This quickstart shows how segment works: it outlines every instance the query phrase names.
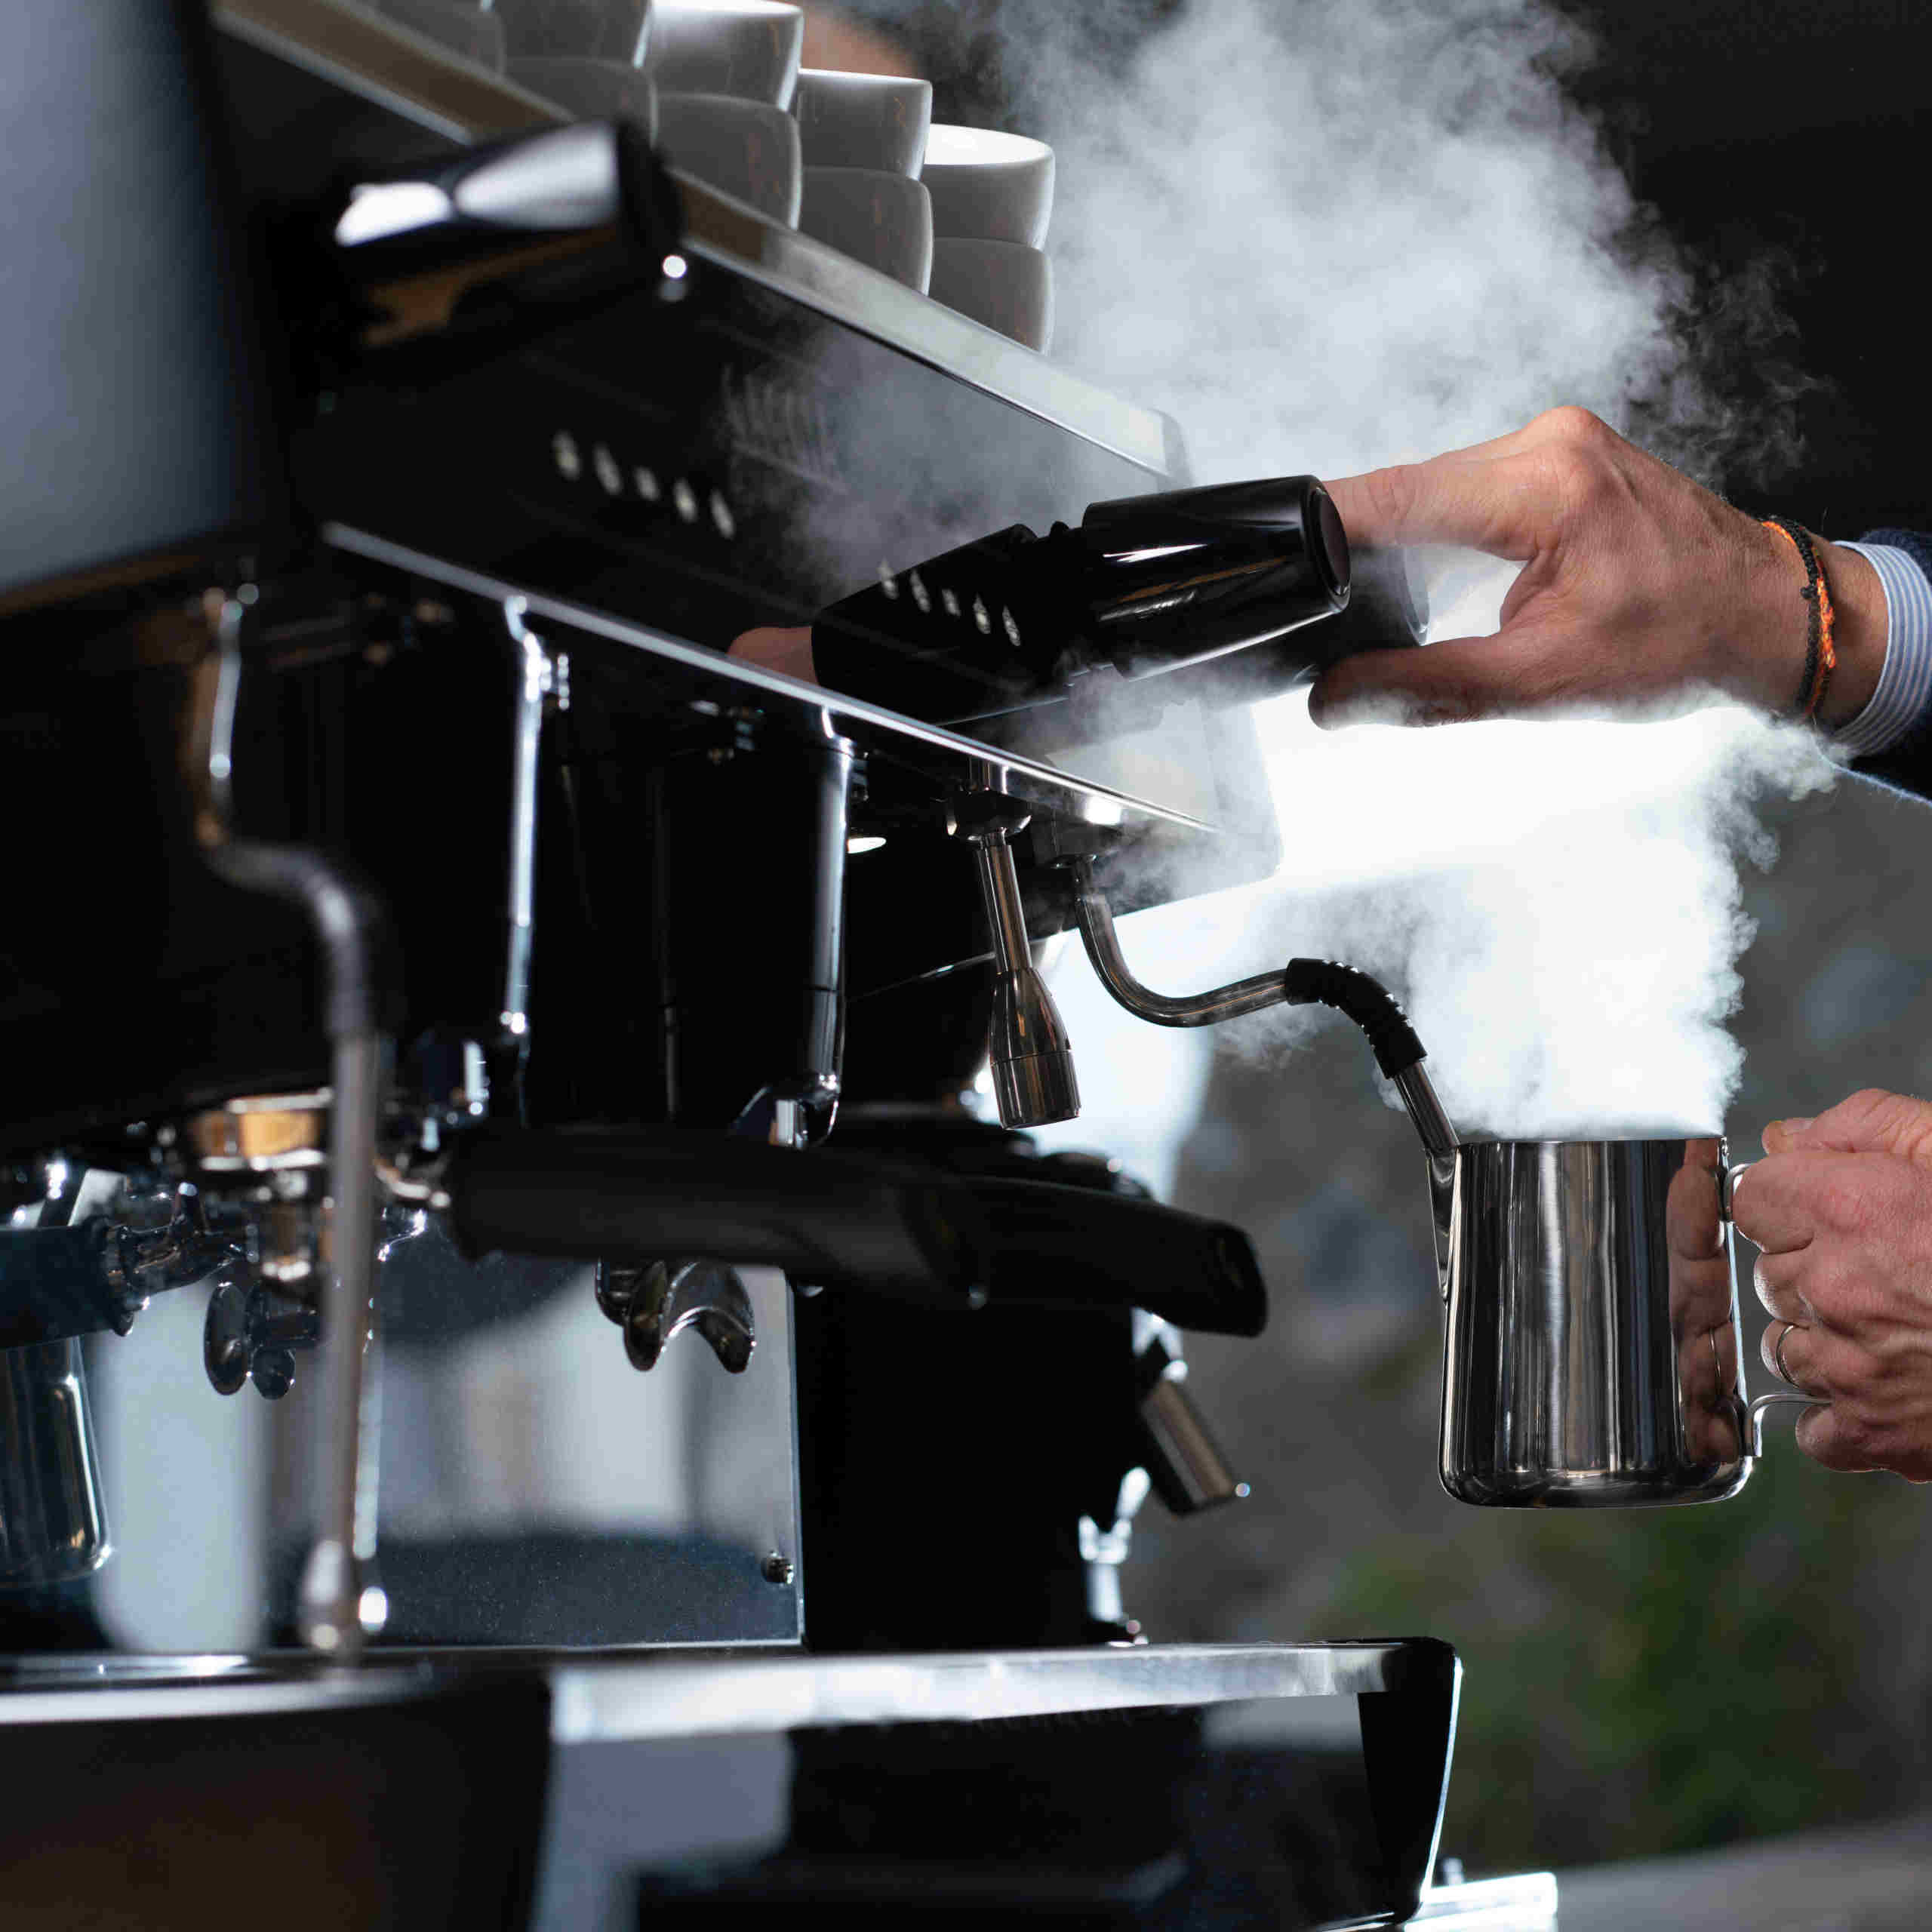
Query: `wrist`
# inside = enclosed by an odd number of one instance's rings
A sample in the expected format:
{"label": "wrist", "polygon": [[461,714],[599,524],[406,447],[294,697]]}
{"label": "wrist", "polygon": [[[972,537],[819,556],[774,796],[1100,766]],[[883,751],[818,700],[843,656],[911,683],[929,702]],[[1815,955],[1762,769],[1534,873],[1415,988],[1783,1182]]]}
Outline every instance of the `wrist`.
{"label": "wrist", "polygon": [[[1811,617],[1804,594],[1808,576],[1801,555],[1785,535],[1755,522],[1751,531],[1747,588],[1738,611],[1739,675],[1734,688],[1749,701],[1761,704],[1776,718],[1795,719],[1806,700],[1804,684]],[[1814,721],[1827,737],[1841,729],[1862,712],[1876,691],[1887,648],[1888,615],[1883,585],[1870,561],[1856,552],[1814,536],[1810,539],[1831,601],[1835,668],[1829,672]]]}
{"label": "wrist", "polygon": [[1803,595],[1808,577],[1801,558],[1786,535],[1751,517],[1746,537],[1747,564],[1744,592],[1734,608],[1731,638],[1737,672],[1732,687],[1735,694],[1782,720],[1794,717],[1802,703],[1810,614]]}
{"label": "wrist", "polygon": [[1852,722],[1872,700],[1883,670],[1888,640],[1888,611],[1884,587],[1871,561],[1856,551],[1815,537],[1814,540],[1832,601],[1836,666],[1817,716],[1820,728],[1829,736]]}

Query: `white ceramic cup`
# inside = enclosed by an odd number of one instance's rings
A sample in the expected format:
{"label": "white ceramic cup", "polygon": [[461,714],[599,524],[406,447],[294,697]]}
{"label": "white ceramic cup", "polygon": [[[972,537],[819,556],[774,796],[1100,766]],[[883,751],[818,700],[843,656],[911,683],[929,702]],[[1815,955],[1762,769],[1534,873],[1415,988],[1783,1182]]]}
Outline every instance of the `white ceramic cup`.
{"label": "white ceramic cup", "polygon": [[795,89],[802,46],[803,15],[800,8],[773,0],[656,0],[645,64],[663,92],[730,96],[789,109]]}
{"label": "white ceramic cup", "polygon": [[506,70],[507,78],[559,107],[574,121],[626,119],[641,128],[648,139],[656,139],[657,124],[654,86],[640,69],[614,62],[589,58],[548,57],[510,60]]}
{"label": "white ceramic cup", "polygon": [[923,293],[926,291],[931,272],[934,243],[930,200],[922,185],[900,173],[854,168],[806,168],[798,223],[801,231]]}
{"label": "white ceramic cup", "polygon": [[501,18],[463,0],[382,0],[381,11],[386,18],[493,72],[503,71],[507,43]]}
{"label": "white ceramic cup", "polygon": [[546,57],[598,58],[635,66],[642,61],[648,42],[652,0],[478,0],[481,8],[501,22],[510,59]]}
{"label": "white ceramic cup", "polygon": [[798,123],[806,167],[875,170],[915,177],[919,174],[931,122],[932,90],[930,82],[897,76],[801,68],[792,109]]}
{"label": "white ceramic cup", "polygon": [[718,95],[672,94],[660,90],[657,96],[657,150],[668,162],[789,227],[798,226],[802,174],[797,125],[789,113],[767,103]]}
{"label": "white ceramic cup", "polygon": [[929,292],[934,300],[1034,349],[1044,352],[1051,344],[1054,316],[1054,295],[1051,263],[1043,251],[1016,243],[981,238],[940,236],[934,239]]}
{"label": "white ceramic cup", "polygon": [[1001,241],[1036,249],[1044,245],[1052,208],[1055,162],[1051,148],[1027,137],[945,124],[934,124],[929,130],[921,176],[932,198],[936,235]]}

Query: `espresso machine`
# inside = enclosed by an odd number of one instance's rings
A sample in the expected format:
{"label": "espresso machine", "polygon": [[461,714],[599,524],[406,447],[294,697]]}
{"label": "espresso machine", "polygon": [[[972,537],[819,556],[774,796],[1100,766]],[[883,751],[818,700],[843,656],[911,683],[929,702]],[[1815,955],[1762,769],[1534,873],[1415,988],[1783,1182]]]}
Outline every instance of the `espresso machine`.
{"label": "espresso machine", "polygon": [[[1268,1901],[1284,1922],[1550,1921],[1551,1887],[1435,1884],[1460,1666],[1429,1638],[1177,1647],[1148,1641],[1121,1587],[1135,1514],[1149,1494],[1183,1516],[1246,1494],[1186,1389],[1184,1333],[1258,1334],[1266,1291],[1241,1232],[1163,1205],[1106,1157],[1042,1153],[1026,1130],[1078,1114],[1078,1060],[1038,968],[1042,943],[1076,931],[1115,996],[1158,1023],[1199,1025],[1280,998],[1331,1003],[1359,1022],[1435,1154],[1454,1147],[1400,1011],[1361,975],[1315,961],[1195,1000],[1152,993],[1126,968],[1115,915],[1269,873],[1280,842],[1247,705],[1352,649],[1414,641],[1420,626],[1399,567],[1358,557],[1312,478],[1192,488],[1176,427],[663,162],[642,117],[577,121],[479,57],[537,17],[573,57],[607,59],[614,8],[368,9],[321,0],[31,7],[0,33],[6,113],[45,166],[0,223],[0,255],[42,267],[8,341],[21,448],[0,545],[12,818],[56,834],[0,942],[0,1734],[20,1796],[1,1832],[14,1905],[201,1918],[266,1887],[299,1922],[564,1922],[571,1821],[598,1811],[626,1911],[712,1922],[816,1910],[1059,1911],[1101,1924],[1214,1924]],[[1346,1802],[1312,1798],[1302,1867],[1240,1807],[1204,1805],[1207,1718],[1256,1701],[1356,1699],[1359,1776]],[[729,652],[744,632],[811,624],[815,682]],[[629,1746],[626,1806],[583,1765]],[[699,1801],[721,1750],[734,1799]]]}

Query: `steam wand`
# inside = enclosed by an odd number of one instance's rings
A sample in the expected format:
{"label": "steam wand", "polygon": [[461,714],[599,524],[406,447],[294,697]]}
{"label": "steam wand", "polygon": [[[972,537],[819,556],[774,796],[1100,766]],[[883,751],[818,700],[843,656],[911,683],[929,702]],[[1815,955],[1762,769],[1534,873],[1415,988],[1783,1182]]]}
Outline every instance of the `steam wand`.
{"label": "steam wand", "polygon": [[1423,1066],[1425,1050],[1395,999],[1371,976],[1342,964],[1309,958],[1292,959],[1279,971],[1259,975],[1192,996],[1174,997],[1156,993],[1137,980],[1124,961],[1109,906],[1093,877],[1089,860],[1072,861],[1076,918],[1086,952],[1101,983],[1118,1003],[1143,1020],[1171,1027],[1208,1026],[1278,1004],[1323,1004],[1333,1007],[1354,1021],[1366,1035],[1382,1072],[1395,1084],[1433,1165],[1454,1157],[1458,1138]]}

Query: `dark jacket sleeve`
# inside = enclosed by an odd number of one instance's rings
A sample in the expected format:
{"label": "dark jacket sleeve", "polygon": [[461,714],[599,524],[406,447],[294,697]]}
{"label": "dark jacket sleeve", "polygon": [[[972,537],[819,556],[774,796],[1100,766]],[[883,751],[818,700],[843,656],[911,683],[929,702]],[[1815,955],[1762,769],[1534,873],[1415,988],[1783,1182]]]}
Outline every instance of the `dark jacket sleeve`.
{"label": "dark jacket sleeve", "polygon": [[[1903,740],[1881,752],[1848,761],[1847,770],[1891,789],[1932,801],[1932,715],[1921,718]],[[1858,541],[1894,548],[1907,552],[1920,570],[1932,581],[1932,535],[1897,529],[1882,528],[1867,532]]]}

